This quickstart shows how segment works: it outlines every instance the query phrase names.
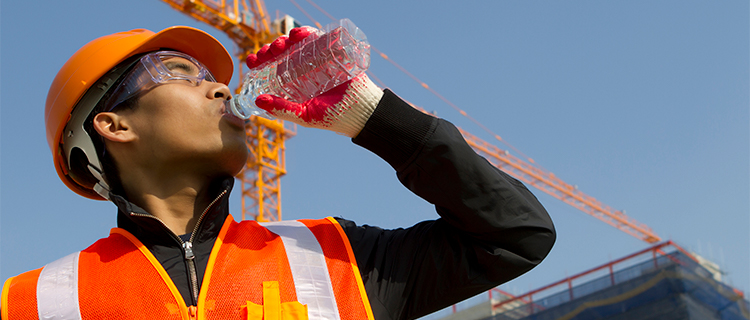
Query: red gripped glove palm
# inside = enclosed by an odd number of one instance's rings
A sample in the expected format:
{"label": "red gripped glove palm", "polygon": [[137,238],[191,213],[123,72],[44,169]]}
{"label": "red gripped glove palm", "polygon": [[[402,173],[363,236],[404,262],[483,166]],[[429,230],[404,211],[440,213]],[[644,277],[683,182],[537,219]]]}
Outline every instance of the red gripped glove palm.
{"label": "red gripped glove palm", "polygon": [[[355,137],[362,129],[374,110],[383,95],[383,91],[374,84],[366,74],[362,74],[316,97],[301,103],[292,102],[280,97],[266,94],[258,96],[255,101],[256,105],[279,119],[290,121],[306,127],[320,128],[337,132],[350,137]],[[268,61],[274,60],[282,53],[295,44],[309,36],[317,36],[317,30],[310,27],[299,27],[291,30],[290,35],[277,38],[272,44],[264,46],[255,54],[250,54],[246,61],[248,68],[253,69]]]}

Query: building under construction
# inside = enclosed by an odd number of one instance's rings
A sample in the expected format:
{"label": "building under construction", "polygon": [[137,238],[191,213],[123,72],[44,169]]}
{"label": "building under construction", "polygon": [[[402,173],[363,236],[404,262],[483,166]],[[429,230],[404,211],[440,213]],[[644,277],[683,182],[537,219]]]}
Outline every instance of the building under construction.
{"label": "building under construction", "polygon": [[750,304],[743,293],[721,282],[721,273],[716,265],[684,250],[670,241],[666,242],[519,296],[514,296],[496,289],[490,292],[490,300],[454,313],[440,320],[533,320],[547,320],[560,319],[573,320],[606,319],[620,320],[629,319],[647,320],[656,319],[674,320],[679,319],[723,320],[750,319]]}

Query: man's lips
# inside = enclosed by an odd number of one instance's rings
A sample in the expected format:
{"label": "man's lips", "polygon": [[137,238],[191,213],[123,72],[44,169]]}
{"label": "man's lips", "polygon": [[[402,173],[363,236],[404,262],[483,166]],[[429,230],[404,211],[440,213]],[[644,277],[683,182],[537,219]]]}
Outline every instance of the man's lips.
{"label": "man's lips", "polygon": [[222,110],[222,118],[226,119],[231,124],[239,128],[243,128],[244,129],[245,124],[245,120],[242,119],[238,117],[231,112],[230,112],[228,107],[226,103],[224,103],[223,102],[221,112]]}

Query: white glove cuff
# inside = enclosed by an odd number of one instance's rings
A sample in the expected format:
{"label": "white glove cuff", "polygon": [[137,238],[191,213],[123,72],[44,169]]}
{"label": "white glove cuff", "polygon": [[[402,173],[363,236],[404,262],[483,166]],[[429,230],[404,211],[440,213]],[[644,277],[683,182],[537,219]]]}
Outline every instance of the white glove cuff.
{"label": "white glove cuff", "polygon": [[376,86],[369,78],[366,74],[362,74],[361,76],[353,80],[342,99],[333,110],[338,110],[339,114],[337,117],[338,121],[331,128],[331,130],[338,132],[349,137],[355,137],[364,127],[369,118],[374,111],[383,95],[383,90]]}

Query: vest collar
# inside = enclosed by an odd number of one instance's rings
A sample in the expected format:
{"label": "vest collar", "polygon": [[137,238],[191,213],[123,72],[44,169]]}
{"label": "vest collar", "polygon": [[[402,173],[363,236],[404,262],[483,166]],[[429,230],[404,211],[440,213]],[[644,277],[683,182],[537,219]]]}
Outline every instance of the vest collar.
{"label": "vest collar", "polygon": [[[111,200],[118,208],[118,216],[117,221],[118,227],[126,230],[135,236],[143,243],[158,244],[169,246],[179,245],[181,242],[173,232],[154,216],[142,208],[129,201],[125,197],[110,193]],[[200,217],[194,237],[193,243],[199,243],[207,241],[213,241],[217,236],[229,213],[229,196],[234,183],[234,178],[228,177],[217,181],[215,189],[217,196],[213,203],[204,211],[202,219]]]}

